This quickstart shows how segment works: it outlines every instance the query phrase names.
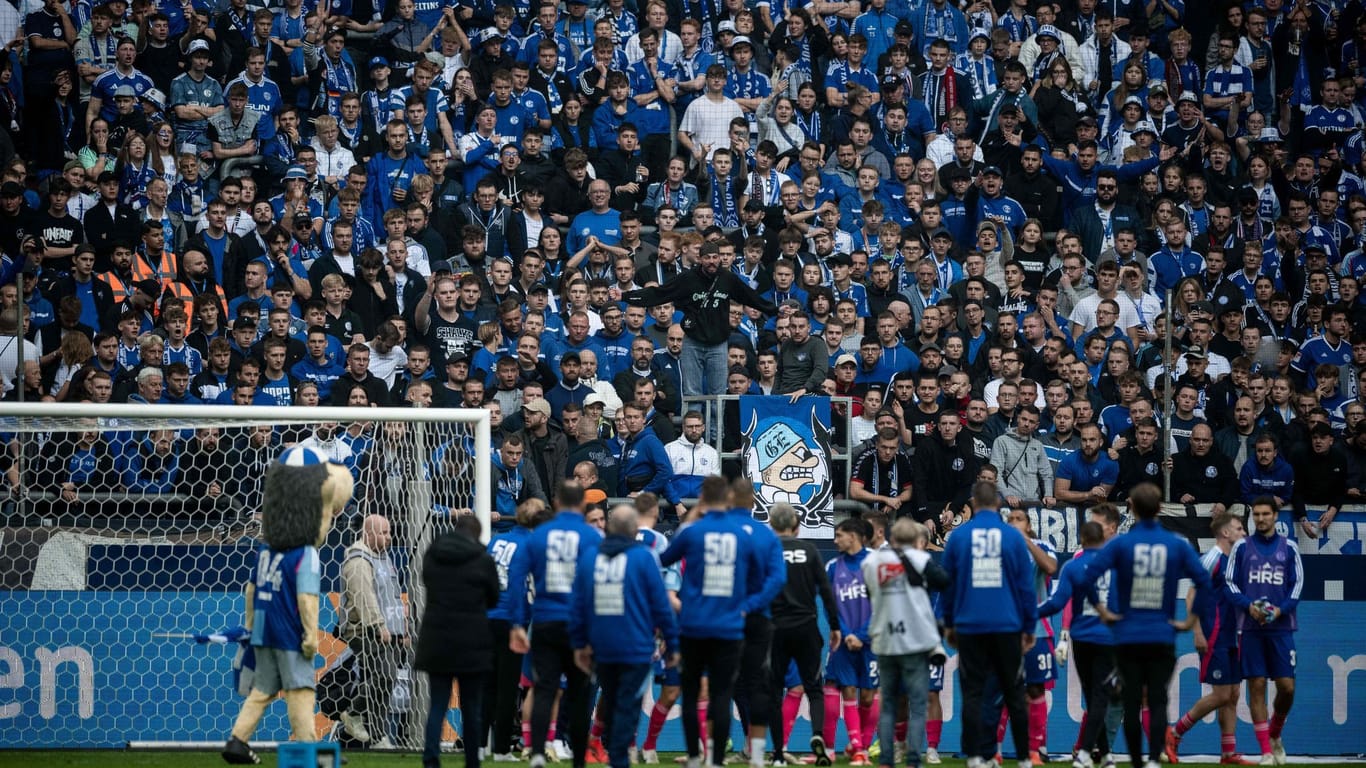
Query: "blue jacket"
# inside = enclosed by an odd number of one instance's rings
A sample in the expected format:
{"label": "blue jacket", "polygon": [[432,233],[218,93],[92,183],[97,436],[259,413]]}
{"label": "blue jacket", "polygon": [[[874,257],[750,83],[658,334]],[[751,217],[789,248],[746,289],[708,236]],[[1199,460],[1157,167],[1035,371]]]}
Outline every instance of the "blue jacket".
{"label": "blue jacket", "polygon": [[661,566],[668,566],[686,558],[687,562],[679,594],[682,604],[680,616],[681,634],[686,637],[738,640],[744,636],[745,615],[763,607],[762,595],[748,591],[750,571],[766,567],[759,561],[758,549],[736,518],[728,513],[710,512],[694,523],[680,529],[660,558]]}
{"label": "blue jacket", "polygon": [[[1054,593],[1039,607],[1039,617],[1043,618],[1057,614],[1066,604],[1071,603],[1072,616],[1069,633],[1074,640],[1101,645],[1114,645],[1113,633],[1100,619],[1098,611],[1085,600],[1089,585],[1085,580],[1087,567],[1099,552],[1100,548],[1084,549],[1073,559],[1064,564],[1056,580]],[[1095,584],[1099,599],[1109,605],[1112,572],[1105,572]]]}
{"label": "blue jacket", "polygon": [[945,625],[965,634],[1032,632],[1038,619],[1038,611],[1033,586],[1033,561],[1022,533],[1007,524],[997,510],[980,510],[948,540],[942,562],[952,579],[941,603]]}
{"label": "blue jacket", "polygon": [[508,589],[511,565],[515,555],[531,535],[532,530],[521,526],[517,526],[504,533],[494,537],[489,543],[487,550],[494,561],[499,579],[500,596],[497,604],[487,615],[492,620],[512,621],[511,602],[515,593]]}
{"label": "blue jacket", "polygon": [[1269,469],[1263,469],[1254,458],[1245,462],[1239,474],[1241,501],[1250,505],[1258,496],[1267,495],[1277,497],[1288,503],[1294,492],[1294,473],[1290,464],[1283,456],[1277,455]]}
{"label": "blue jacket", "polygon": [[1096,198],[1095,186],[1099,170],[1110,170],[1116,172],[1117,180],[1122,183],[1135,180],[1159,165],[1159,158],[1154,157],[1117,166],[1111,165],[1095,164],[1089,173],[1084,173],[1074,160],[1059,160],[1044,152],[1043,160],[1046,170],[1063,184],[1063,205],[1065,225],[1071,226],[1074,213],[1079,206],[1093,204]]}
{"label": "blue jacket", "polygon": [[[581,512],[560,511],[552,520],[536,528],[514,555],[508,574],[508,590],[513,594],[510,605],[511,621],[514,626],[527,626],[529,617],[536,623],[567,622],[569,618],[576,571],[579,563],[585,555],[595,553],[602,539],[601,533],[586,523]],[[534,607],[529,604],[527,597],[527,576],[533,579],[535,599]]]}
{"label": "blue jacket", "polygon": [[665,498],[673,505],[679,502],[672,484],[673,474],[671,463],[663,445],[653,431],[647,428],[624,443],[619,457],[620,463],[618,496],[624,496],[637,491],[649,491]]}
{"label": "blue jacket", "polygon": [[748,591],[759,599],[760,611],[766,617],[770,615],[770,605],[786,584],[787,569],[780,540],[768,525],[755,520],[750,510],[743,508],[734,508],[729,513],[749,535],[753,546],[758,550],[758,562],[762,566],[751,571],[747,584]]}
{"label": "blue jacket", "polygon": [[[1190,578],[1197,588],[1195,611],[1203,613],[1213,595],[1211,579],[1195,551],[1185,538],[1166,530],[1154,520],[1137,520],[1129,532],[1111,541],[1091,560],[1086,569],[1085,582],[1092,585],[1105,573],[1113,569],[1114,577],[1111,586],[1114,591],[1110,603],[1122,618],[1112,627],[1116,644],[1174,643],[1175,630],[1169,622],[1175,618],[1178,601],[1184,605],[1183,595],[1177,595],[1180,578]],[[1094,604],[1100,599],[1092,588],[1087,598]]]}
{"label": "blue jacket", "polygon": [[590,645],[597,662],[629,664],[648,664],[654,656],[656,629],[663,635],[666,656],[678,649],[678,627],[655,556],[649,549],[632,539],[609,535],[597,550],[581,556],[576,576],[572,610],[569,621],[570,645],[577,650]]}

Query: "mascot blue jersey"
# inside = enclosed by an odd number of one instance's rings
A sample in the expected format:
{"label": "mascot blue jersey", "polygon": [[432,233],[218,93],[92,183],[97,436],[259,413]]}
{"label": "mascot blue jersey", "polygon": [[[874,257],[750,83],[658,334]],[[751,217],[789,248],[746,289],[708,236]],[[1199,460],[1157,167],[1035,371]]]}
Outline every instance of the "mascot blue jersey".
{"label": "mascot blue jersey", "polygon": [[258,552],[258,562],[254,585],[254,620],[252,630],[252,646],[299,651],[302,645],[303,629],[299,613],[298,595],[302,593],[316,595],[320,594],[321,571],[318,550],[312,546],[302,546],[281,553],[264,546]]}

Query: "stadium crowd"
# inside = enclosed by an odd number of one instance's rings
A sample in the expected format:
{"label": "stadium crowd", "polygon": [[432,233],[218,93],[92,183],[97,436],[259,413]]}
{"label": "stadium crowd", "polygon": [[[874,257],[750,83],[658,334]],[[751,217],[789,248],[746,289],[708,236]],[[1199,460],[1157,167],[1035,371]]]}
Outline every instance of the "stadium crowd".
{"label": "stadium crowd", "polygon": [[[1120,644],[1126,727],[1135,762],[1156,758],[1207,711],[1227,712],[1239,689],[1218,676],[1214,698],[1172,728],[1152,717],[1148,758],[1140,753],[1139,691],[1160,714],[1178,569],[1204,585],[1228,577],[1221,609],[1198,590],[1204,629],[1244,615],[1266,630],[1255,655],[1232,656],[1228,636],[1199,635],[1219,670],[1245,675],[1260,697],[1275,679],[1275,714],[1253,707],[1263,762],[1285,759],[1278,737],[1293,694],[1294,573],[1275,583],[1276,605],[1246,597],[1274,554],[1284,570],[1293,545],[1274,533],[1274,511],[1289,505],[1304,534],[1315,537],[1366,490],[1366,186],[1362,182],[1366,4],[1358,0],[1191,4],[1176,0],[595,1],[289,1],[281,3],[19,0],[0,10],[0,244],[0,386],[8,400],[485,408],[493,413],[493,447],[456,432],[426,462],[443,510],[470,506],[457,481],[470,457],[488,452],[496,475],[495,529],[527,544],[509,557],[493,636],[535,658],[525,743],[543,761],[559,672],[568,674],[567,702],[586,695],[590,615],[627,597],[574,606],[554,596],[593,576],[563,544],[568,533],[589,538],[584,497],[658,498],[662,530],[704,511],[660,557],[712,557],[701,532],[727,537],[727,603],[705,568],[689,568],[680,592],[683,674],[660,693],[696,705],[700,662],[710,666],[713,721],[729,720],[726,679],[736,677],[765,723],[792,699],[751,676],[751,613],[773,599],[772,567],[739,590],[751,532],[713,512],[747,507],[711,478],[741,473],[708,443],[738,447],[737,410],[684,398],[727,394],[842,395],[833,441],[852,458],[840,493],[870,511],[840,524],[829,578],[846,597],[878,592],[858,563],[883,539],[945,548],[943,575],[908,551],[882,565],[957,580],[940,616],[957,634],[972,711],[964,752],[980,763],[993,755],[984,678],[995,676],[1022,756],[1047,754],[1037,723],[1045,679],[1018,686],[997,668],[1059,597],[1029,586],[1047,572],[1077,591],[1073,610],[1085,614],[1099,573],[1116,568],[1116,629],[1072,627],[1093,710],[1105,700],[1105,658]],[[315,446],[353,469],[363,500],[392,495],[384,429],[364,422],[238,432],[83,433],[43,442],[40,460],[6,465],[10,487],[47,492],[74,506],[87,493],[249,496],[260,491],[253,473],[282,443]],[[896,704],[879,709],[866,661],[881,641],[828,605],[837,648],[833,698],[797,647],[798,688],[844,720],[854,761],[864,763],[875,722],[891,745]],[[1099,564],[1073,572],[989,511],[1000,502],[1089,507],[1081,540]],[[1149,523],[1121,547],[1110,500],[1132,499],[1147,524],[1168,471],[1171,502],[1209,505],[1220,547],[1201,563]],[[1016,614],[974,624],[955,601],[989,583],[1012,590]],[[936,748],[935,707],[913,659],[898,680]],[[367,603],[355,637],[403,637],[404,620]],[[497,755],[509,754],[512,697],[495,685],[490,703]],[[1115,726],[1094,718],[1083,733],[1078,768],[1104,756]],[[364,524],[351,570],[380,567],[378,524]],[[576,765],[587,755],[587,709],[568,707]],[[598,679],[618,692],[640,682],[634,667]],[[814,628],[814,591],[787,618]],[[563,519],[526,532],[552,498]],[[763,728],[751,723],[751,760],[763,759]],[[690,755],[699,757],[698,722],[684,717]],[[521,598],[528,572],[537,583],[534,616]],[[1150,556],[1157,545],[1174,547],[1165,575]],[[608,533],[622,537],[639,523],[625,512]],[[1240,512],[1250,507],[1257,533],[1242,540]],[[1027,648],[1042,671],[1056,649]],[[621,764],[625,742],[612,731],[611,763]],[[640,561],[610,535],[603,550]],[[655,625],[673,652],[668,612]],[[923,643],[886,651],[929,656]],[[527,622],[553,624],[526,641]],[[638,666],[635,646],[614,661]]]}
{"label": "stadium crowd", "polygon": [[[1,77],[0,284],[0,376],[10,399],[109,402],[485,407],[495,412],[500,528],[509,527],[517,503],[581,474],[614,497],[649,489],[680,507],[721,463],[707,442],[716,417],[687,396],[727,393],[851,395],[834,439],[853,457],[847,498],[921,519],[941,535],[982,464],[993,464],[1012,498],[1073,505],[1118,498],[1171,467],[1173,501],[1229,506],[1268,493],[1297,512],[1326,507],[1321,526],[1366,486],[1366,329],[1361,329],[1366,203],[1360,168],[1366,10],[1361,2],[1229,3],[1209,19],[1172,0],[1142,6],[1127,2],[926,2],[650,4],[368,3],[204,6],[50,1],[0,19],[13,40]],[[203,487],[215,451],[251,450],[261,436],[222,440],[210,431],[182,459],[177,433],[102,448],[98,434],[56,445],[20,484],[61,493],[122,489],[159,493]],[[360,472],[376,439],[367,426],[341,426],[313,436]]]}

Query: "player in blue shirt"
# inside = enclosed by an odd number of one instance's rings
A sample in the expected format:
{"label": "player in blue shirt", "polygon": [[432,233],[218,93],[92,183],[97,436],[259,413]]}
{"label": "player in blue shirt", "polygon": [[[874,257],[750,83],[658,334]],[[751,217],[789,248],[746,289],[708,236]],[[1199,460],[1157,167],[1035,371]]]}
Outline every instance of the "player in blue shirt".
{"label": "player in blue shirt", "polygon": [[[1261,764],[1285,765],[1286,757],[1280,734],[1294,700],[1295,684],[1295,648],[1293,634],[1297,629],[1296,611],[1304,579],[1303,567],[1296,543],[1275,530],[1279,506],[1272,497],[1260,497],[1250,506],[1254,533],[1234,544],[1230,552],[1225,576],[1229,597],[1236,606],[1240,636],[1238,651],[1242,674],[1247,684],[1247,697],[1255,734],[1262,751]],[[1268,723],[1266,695],[1268,677],[1275,682],[1274,710]]]}
{"label": "player in blue shirt", "polygon": [[584,554],[577,569],[573,608],[570,618],[570,636],[578,666],[584,671],[595,670],[602,691],[599,706],[610,763],[615,768],[627,768],[630,764],[629,746],[634,741],[644,687],[656,649],[656,631],[663,638],[663,655],[667,666],[676,666],[679,660],[677,623],[655,553],[636,540],[640,517],[634,507],[624,504],[613,509],[607,521],[607,537],[596,551]]}
{"label": "player in blue shirt", "polygon": [[[749,535],[729,512],[731,500],[729,483],[722,477],[714,476],[704,479],[697,504],[691,512],[702,516],[681,528],[660,559],[663,567],[687,559],[680,594],[681,649],[684,662],[681,680],[684,713],[697,711],[702,674],[709,674],[709,713],[711,732],[708,747],[712,765],[721,766],[731,727],[731,696],[743,650],[746,615],[762,608],[762,595],[748,593],[750,569],[763,568]],[[682,718],[689,765],[695,768],[701,760],[699,722],[695,717]]]}
{"label": "player in blue shirt", "polygon": [[[600,532],[586,523],[583,516],[584,490],[577,482],[565,481],[556,494],[556,506],[560,510],[552,520],[537,528],[513,557],[508,576],[508,587],[514,594],[510,607],[511,623],[508,646],[516,653],[531,653],[534,685],[530,766],[541,768],[545,765],[545,742],[562,675],[568,679],[563,695],[570,714],[569,740],[579,766],[587,752],[590,711],[588,675],[576,666],[569,636],[568,624],[577,569],[584,556],[596,550],[601,539]],[[527,582],[529,574],[534,581],[535,606],[529,605]],[[528,618],[536,641],[534,647],[528,640]]]}
{"label": "player in blue shirt", "polygon": [[787,573],[781,542],[769,526],[754,519],[753,483],[745,476],[736,480],[731,487],[731,516],[750,539],[750,546],[756,550],[756,566],[748,573],[747,592],[754,597],[758,608],[746,614],[744,647],[742,653],[736,700],[742,712],[747,710],[749,745],[751,761],[758,755],[761,760],[767,744],[768,725],[772,718],[774,699],[770,676],[770,662],[773,627],[769,606],[785,586]]}
{"label": "player in blue shirt", "polygon": [[1215,536],[1215,546],[1202,556],[1201,563],[1210,574],[1218,598],[1210,601],[1207,611],[1200,616],[1195,631],[1195,647],[1201,655],[1200,681],[1211,686],[1211,691],[1195,702],[1173,727],[1168,736],[1166,755],[1169,762],[1177,762],[1181,738],[1205,716],[1216,711],[1221,734],[1221,763],[1239,764],[1242,759],[1236,752],[1236,711],[1242,678],[1238,657],[1237,608],[1229,598],[1224,578],[1230,552],[1234,544],[1243,540],[1246,535],[1242,519],[1224,510],[1212,518],[1211,529]]}
{"label": "player in blue shirt", "polygon": [[[1085,600],[1088,585],[1083,582],[1087,567],[1105,543],[1105,528],[1098,522],[1088,521],[1079,528],[1080,543],[1083,549],[1071,560],[1062,566],[1053,594],[1039,606],[1040,619],[1051,616],[1071,605],[1071,627],[1064,631],[1055,656],[1060,663],[1067,659],[1069,643],[1082,689],[1086,708],[1078,742],[1078,751],[1089,756],[1098,748],[1102,755],[1110,751],[1105,725],[1110,696],[1106,683],[1115,668],[1114,641],[1110,631],[1102,622],[1098,611]],[[1106,571],[1097,581],[1095,587],[1100,602],[1105,603],[1109,598],[1111,573]],[[1096,507],[1104,506],[1114,510],[1112,505],[1104,503]]]}
{"label": "player in blue shirt", "polygon": [[485,718],[492,726],[492,742],[489,746],[495,756],[511,755],[514,719],[516,714],[518,682],[524,655],[513,652],[508,643],[511,627],[513,591],[508,589],[511,564],[518,551],[526,542],[534,528],[550,519],[550,509],[541,499],[532,498],[518,506],[516,516],[517,526],[491,539],[487,549],[496,566],[501,594],[498,603],[489,613],[489,620],[494,639],[494,694],[485,704],[491,714]]}
{"label": "player in blue shirt", "polygon": [[1004,699],[1021,768],[1030,767],[1027,707],[1021,670],[1023,650],[1034,647],[1038,604],[1033,585],[1033,563],[1025,537],[1001,518],[997,484],[981,480],[973,485],[971,502],[977,513],[948,537],[942,562],[951,577],[951,585],[944,593],[941,603],[947,641],[959,649],[962,690],[962,751],[971,758],[992,761],[996,752],[995,730],[984,718],[985,689],[992,678]]}
{"label": "player in blue shirt", "polygon": [[831,651],[826,661],[825,718],[823,729],[833,750],[837,723],[842,714],[849,739],[848,751],[853,755],[851,765],[870,765],[866,749],[876,731],[877,718],[872,716],[879,683],[869,630],[872,609],[861,567],[870,550],[865,546],[869,530],[864,522],[855,518],[840,522],[835,531],[835,545],[840,554],[826,563],[826,572],[836,597],[836,611],[840,618],[841,645]]}
{"label": "player in blue shirt", "polygon": [[[1123,684],[1124,732],[1133,765],[1148,768],[1159,765],[1165,745],[1168,686],[1175,664],[1175,630],[1191,628],[1198,613],[1204,611],[1213,594],[1211,580],[1191,545],[1181,536],[1166,530],[1157,522],[1162,496],[1161,489],[1150,483],[1139,484],[1129,494],[1129,506],[1137,519],[1130,531],[1107,544],[1089,564],[1083,581],[1094,585],[1106,572],[1113,570],[1114,612],[1100,605],[1094,590],[1087,597],[1106,620],[1112,622],[1118,670]],[[1190,578],[1196,585],[1195,611],[1183,622],[1175,622],[1178,584],[1182,578]],[[1142,722],[1139,714],[1145,699],[1150,712],[1156,714],[1149,722],[1148,760],[1144,761]],[[1090,768],[1090,754],[1081,753],[1076,757],[1076,768]]]}

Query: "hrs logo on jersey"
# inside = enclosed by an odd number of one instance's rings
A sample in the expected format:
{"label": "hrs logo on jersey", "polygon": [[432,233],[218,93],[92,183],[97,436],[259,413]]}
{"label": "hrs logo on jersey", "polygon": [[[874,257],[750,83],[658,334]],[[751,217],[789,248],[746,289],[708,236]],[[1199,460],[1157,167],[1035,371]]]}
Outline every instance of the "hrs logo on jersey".
{"label": "hrs logo on jersey", "polygon": [[1255,569],[1250,570],[1248,574],[1249,583],[1277,586],[1283,585],[1285,581],[1285,569],[1281,567],[1277,567],[1267,563]]}

